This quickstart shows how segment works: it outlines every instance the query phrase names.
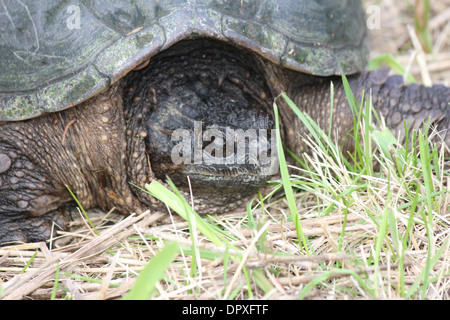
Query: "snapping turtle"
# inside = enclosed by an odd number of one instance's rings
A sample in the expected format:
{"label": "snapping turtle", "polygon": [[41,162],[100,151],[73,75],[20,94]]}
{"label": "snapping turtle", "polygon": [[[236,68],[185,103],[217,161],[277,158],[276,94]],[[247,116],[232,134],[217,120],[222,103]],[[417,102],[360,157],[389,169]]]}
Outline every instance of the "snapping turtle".
{"label": "snapping turtle", "polygon": [[[239,204],[264,184],[276,166],[276,161],[262,161],[262,154],[271,155],[270,133],[273,123],[271,112],[273,99],[283,90],[304,110],[326,128],[329,123],[329,83],[335,82],[333,133],[344,148],[352,148],[351,139],[344,139],[353,127],[351,113],[338,75],[347,74],[354,93],[371,90],[374,107],[385,117],[388,127],[394,131],[402,130],[404,118],[413,127],[430,117],[439,129],[449,129],[449,88],[439,85],[427,88],[419,85],[404,86],[400,76],[388,76],[385,70],[363,72],[368,59],[367,32],[362,4],[357,0],[234,1],[220,0],[111,2],[107,1],[6,1],[0,12],[0,242],[19,241],[41,241],[49,238],[53,221],[62,228],[67,220],[63,206],[73,199],[65,186],[70,187],[85,208],[96,206],[106,209],[114,207],[123,212],[133,212],[160,205],[157,201],[133,187],[170,176],[184,191],[192,187],[197,210],[207,212],[222,211]],[[305,130],[289,108],[279,101],[284,143],[298,154],[306,150],[299,134]],[[257,140],[244,134],[268,132],[268,136]],[[233,143],[235,139],[245,144],[241,153]]]}

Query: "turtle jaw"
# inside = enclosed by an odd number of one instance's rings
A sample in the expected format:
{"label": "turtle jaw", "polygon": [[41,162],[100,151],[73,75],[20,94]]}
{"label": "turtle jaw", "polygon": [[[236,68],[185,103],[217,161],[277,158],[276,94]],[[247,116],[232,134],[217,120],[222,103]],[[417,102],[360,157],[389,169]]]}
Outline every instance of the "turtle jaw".
{"label": "turtle jaw", "polygon": [[183,172],[190,187],[195,190],[194,194],[211,197],[218,196],[222,196],[226,194],[230,195],[230,200],[237,195],[244,196],[249,196],[253,195],[266,184],[270,176],[264,175],[256,167],[246,166],[211,166],[191,165],[185,167]]}
{"label": "turtle jaw", "polygon": [[[183,129],[184,135],[182,140],[173,139],[174,133],[169,134],[166,130],[150,131],[146,146],[152,160],[152,171],[158,179],[165,180],[167,176],[181,189],[187,192],[193,192],[195,197],[199,197],[211,202],[213,197],[216,205],[229,207],[230,203],[240,198],[252,196],[267,183],[268,179],[277,173],[279,165],[275,150],[275,135],[268,141],[265,133],[268,128],[259,128],[260,135],[253,135],[258,130],[252,129],[238,131],[240,135],[230,135],[236,132],[229,128],[219,130],[217,127],[213,130],[216,135],[212,142],[200,143],[196,147],[195,130]],[[222,136],[225,136],[224,130],[229,134],[228,139],[237,144],[223,143]],[[210,136],[207,129],[201,136]]]}

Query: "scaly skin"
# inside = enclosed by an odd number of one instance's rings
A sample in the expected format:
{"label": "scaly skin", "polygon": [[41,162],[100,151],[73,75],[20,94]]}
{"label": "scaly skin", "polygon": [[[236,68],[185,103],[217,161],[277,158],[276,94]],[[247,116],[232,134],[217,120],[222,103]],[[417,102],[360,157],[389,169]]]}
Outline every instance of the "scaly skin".
{"label": "scaly skin", "polygon": [[[138,212],[146,208],[159,206],[157,201],[139,190],[133,189],[131,183],[141,186],[156,178],[152,172],[153,163],[149,153],[147,120],[155,105],[165,109],[165,104],[158,105],[158,100],[166,93],[177,101],[182,85],[176,90],[161,91],[150,89],[147,81],[137,81],[131,88],[122,81],[96,97],[72,109],[26,121],[0,124],[0,243],[15,241],[42,241],[50,238],[53,222],[63,229],[66,218],[64,205],[72,200],[66,186],[70,187],[85,209],[97,206],[107,210],[115,207],[123,213]],[[270,115],[272,97],[277,96],[282,90],[287,92],[297,105],[312,116],[324,129],[328,131],[329,117],[329,83],[333,80],[335,87],[333,130],[341,144],[345,140],[344,149],[350,150],[353,146],[351,139],[343,139],[353,127],[352,117],[339,77],[321,78],[286,70],[269,62],[250,56],[246,57],[243,64],[235,62],[242,59],[238,51],[232,50],[231,59],[218,64],[226,69],[256,65],[251,71],[258,74],[248,77],[240,70],[229,84],[234,97],[238,93],[236,87],[248,92],[241,96],[259,96],[263,101],[263,106]],[[398,77],[387,77],[385,71],[376,71],[348,77],[354,93],[372,89],[374,106],[386,117],[387,125],[395,132],[402,129],[401,119],[414,119],[413,127],[430,116],[440,130],[448,130],[450,115],[450,89],[439,85],[429,88],[418,86],[404,86],[399,84]],[[305,145],[298,135],[306,132],[290,109],[278,99],[284,133],[284,144],[296,153],[306,152]],[[204,209],[221,207],[208,195],[208,187],[206,191],[196,197],[197,204],[204,205]],[[213,89],[224,82],[206,81],[199,87],[200,91]],[[242,203],[242,199],[230,192],[223,200],[228,203]],[[138,96],[122,91],[126,88],[148,93]],[[255,78],[265,79],[266,85],[255,85]],[[212,100],[207,103],[227,103],[226,95],[219,101]],[[185,70],[181,67],[171,71],[175,76],[178,69],[181,76]],[[189,81],[185,92],[193,92]],[[263,94],[261,88],[267,86],[269,92]],[[140,71],[129,77],[141,77]],[[449,145],[449,134],[445,139]],[[193,63],[201,64],[201,60]]]}
{"label": "scaly skin", "polygon": [[26,121],[15,123],[10,122],[0,126],[0,242],[19,241],[40,241],[49,239],[53,220],[57,223],[55,228],[63,228],[68,218],[64,212],[63,205],[73,200],[65,186],[68,185],[86,209],[95,206],[106,208],[116,207],[125,212],[133,206],[133,212],[140,210],[141,206],[130,190],[126,174],[126,154],[125,127],[121,99],[115,86],[106,92],[76,108]]}
{"label": "scaly skin", "polygon": [[[364,90],[366,99],[371,93],[374,110],[384,118],[386,125],[396,137],[400,137],[400,143],[405,138],[404,120],[410,129],[418,129],[429,120],[443,138],[447,147],[445,151],[448,155],[450,143],[450,132],[446,133],[450,128],[450,88],[437,84],[431,87],[426,87],[414,84],[405,86],[401,76],[396,75],[388,76],[389,69],[380,69],[348,77],[348,81],[358,103]],[[345,151],[352,151],[354,147],[354,142],[352,138],[353,118],[343,87],[341,77],[332,77],[322,78],[286,71],[280,82],[284,81],[285,86],[281,89],[285,90],[298,107],[310,115],[321,127],[324,131],[328,132],[330,117],[330,82],[334,83],[334,102],[332,136]],[[298,137],[307,133],[306,128],[280,98],[279,100],[282,105],[281,115],[285,130],[286,142],[297,154],[308,151],[304,143]],[[437,143],[443,140],[436,138]]]}

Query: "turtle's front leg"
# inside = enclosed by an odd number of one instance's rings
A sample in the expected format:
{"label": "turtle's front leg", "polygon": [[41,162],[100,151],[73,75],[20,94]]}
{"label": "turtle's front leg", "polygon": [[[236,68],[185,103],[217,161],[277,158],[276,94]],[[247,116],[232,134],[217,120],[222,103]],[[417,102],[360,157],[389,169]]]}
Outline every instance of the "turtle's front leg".
{"label": "turtle's front leg", "polygon": [[[366,96],[371,95],[373,107],[385,120],[386,125],[396,137],[399,137],[401,141],[405,139],[405,123],[407,128],[417,130],[429,123],[436,130],[440,137],[436,137],[435,142],[439,144],[443,142],[450,147],[450,104],[450,88],[440,84],[436,84],[430,87],[414,84],[406,85],[403,81],[403,77],[399,75],[388,76],[389,70],[386,68],[369,71],[349,79],[354,94],[358,97],[364,89]],[[448,147],[445,152],[449,153]]]}
{"label": "turtle's front leg", "polygon": [[[74,201],[67,188],[68,186],[85,209],[98,206],[106,211],[114,207],[123,213],[142,212],[141,206],[131,190],[127,174],[127,158],[135,159],[134,152],[128,158],[126,153],[127,145],[121,99],[114,86],[109,90],[75,108],[25,121],[0,124],[0,243],[7,241],[39,241],[48,239],[53,221],[63,222],[62,210],[65,203]],[[135,136],[130,133],[129,138],[132,142]],[[61,228],[65,223],[58,223]]]}
{"label": "turtle's front leg", "polygon": [[[366,98],[371,97],[374,110],[384,118],[386,125],[397,138],[402,142],[405,136],[404,123],[411,129],[418,129],[429,121],[443,139],[436,138],[437,143],[443,142],[450,146],[450,115],[450,88],[442,85],[435,85],[431,87],[426,87],[414,84],[405,86],[401,76],[388,76],[388,69],[380,69],[355,75],[348,76],[348,81],[358,104],[360,103],[363,91]],[[354,147],[353,130],[354,115],[351,109],[340,77],[316,77],[287,73],[288,85],[288,94],[300,109],[309,114],[321,127],[327,133],[331,125],[331,135],[345,151],[352,152]],[[284,104],[281,111],[285,127],[287,145],[299,154],[308,151],[306,145],[299,137],[307,135],[307,129],[295,116],[288,106]],[[334,104],[332,114],[333,118],[330,122],[331,111],[330,106],[330,82],[334,82]]]}
{"label": "turtle's front leg", "polygon": [[37,217],[31,216],[27,213],[20,213],[14,212],[10,213],[4,212],[0,212],[0,245],[5,245],[13,243],[21,242],[25,243],[47,241],[56,234],[56,230],[62,230],[69,220],[63,209],[59,209]]}
{"label": "turtle's front leg", "polygon": [[[0,244],[11,242],[32,242],[48,240],[51,236],[52,224],[55,223],[53,230],[64,227],[67,218],[62,214],[61,205],[69,200],[68,192],[61,187],[56,187],[51,180],[47,172],[29,158],[20,150],[0,138]],[[3,128],[2,134],[7,135],[7,130]]]}

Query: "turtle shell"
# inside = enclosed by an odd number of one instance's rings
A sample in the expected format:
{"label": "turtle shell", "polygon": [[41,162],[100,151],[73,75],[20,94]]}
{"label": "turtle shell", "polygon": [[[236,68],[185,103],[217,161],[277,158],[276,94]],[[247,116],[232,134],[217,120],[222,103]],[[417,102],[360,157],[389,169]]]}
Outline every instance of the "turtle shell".
{"label": "turtle shell", "polygon": [[323,76],[355,73],[364,69],[368,56],[365,17],[361,2],[357,0],[240,0],[172,0],[150,1],[146,0],[124,1],[43,1],[5,1],[0,11],[0,121],[14,121],[26,119],[72,107],[108,88],[130,71],[180,40],[198,37],[208,37],[226,41],[253,51],[273,62],[298,71]]}

